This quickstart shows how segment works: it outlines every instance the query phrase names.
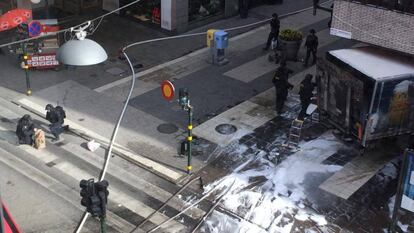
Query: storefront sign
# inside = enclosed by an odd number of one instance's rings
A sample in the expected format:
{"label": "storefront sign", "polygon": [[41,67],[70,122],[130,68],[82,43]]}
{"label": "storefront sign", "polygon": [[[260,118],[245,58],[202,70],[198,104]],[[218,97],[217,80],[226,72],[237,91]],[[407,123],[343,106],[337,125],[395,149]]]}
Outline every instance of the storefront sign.
{"label": "storefront sign", "polygon": [[413,151],[407,151],[406,156],[406,167],[405,174],[401,174],[403,175],[403,184],[402,182],[403,187],[401,205],[401,207],[412,212],[414,212],[414,155]]}
{"label": "storefront sign", "polygon": [[29,55],[27,60],[29,68],[51,68],[59,65],[59,63],[56,58],[56,55],[54,54],[41,54],[37,55]]}

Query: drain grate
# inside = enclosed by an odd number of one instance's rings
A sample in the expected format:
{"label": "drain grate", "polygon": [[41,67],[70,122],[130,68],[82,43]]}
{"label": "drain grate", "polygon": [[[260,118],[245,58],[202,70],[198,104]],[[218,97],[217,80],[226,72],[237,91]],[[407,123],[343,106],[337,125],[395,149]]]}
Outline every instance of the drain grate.
{"label": "drain grate", "polygon": [[221,124],[217,126],[216,126],[215,130],[219,133],[225,135],[229,135],[235,133],[237,131],[237,127],[231,124]]}
{"label": "drain grate", "polygon": [[161,124],[157,127],[157,131],[164,134],[170,134],[174,133],[178,131],[178,127],[173,124],[169,123],[163,123],[165,124]]}

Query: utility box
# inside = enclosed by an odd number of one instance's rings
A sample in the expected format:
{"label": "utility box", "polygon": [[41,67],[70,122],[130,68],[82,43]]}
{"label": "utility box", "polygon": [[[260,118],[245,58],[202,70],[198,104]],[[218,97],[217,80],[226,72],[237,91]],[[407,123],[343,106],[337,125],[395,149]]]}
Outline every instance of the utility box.
{"label": "utility box", "polygon": [[207,44],[210,48],[210,50],[211,60],[208,60],[209,63],[217,65],[224,65],[228,63],[228,61],[225,57],[225,50],[228,46],[228,33],[222,30],[215,30],[211,29],[207,31]]}
{"label": "utility box", "polygon": [[214,33],[217,31],[214,29],[209,29],[207,32],[207,46],[210,47],[214,46]]}
{"label": "utility box", "polygon": [[224,49],[228,47],[228,33],[222,30],[216,30],[214,34],[214,39],[215,47],[218,49]]}
{"label": "utility box", "polygon": [[414,133],[414,59],[395,52],[367,46],[357,48],[336,50],[327,52],[325,59],[318,60],[317,67],[318,95],[318,105],[321,122],[328,121],[341,131],[357,139],[360,145],[366,146],[375,140],[407,134]]}

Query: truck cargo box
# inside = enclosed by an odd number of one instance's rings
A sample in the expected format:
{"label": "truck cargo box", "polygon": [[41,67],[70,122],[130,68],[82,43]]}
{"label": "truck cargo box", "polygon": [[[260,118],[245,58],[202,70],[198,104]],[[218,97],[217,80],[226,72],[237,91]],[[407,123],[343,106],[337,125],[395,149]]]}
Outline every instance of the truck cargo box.
{"label": "truck cargo box", "polygon": [[324,59],[318,60],[317,69],[318,91],[318,105],[321,121],[325,120],[330,122],[343,132],[354,136],[362,146],[366,146],[371,141],[383,138],[396,136],[414,132],[414,59],[394,52],[368,46],[356,48],[329,51]]}

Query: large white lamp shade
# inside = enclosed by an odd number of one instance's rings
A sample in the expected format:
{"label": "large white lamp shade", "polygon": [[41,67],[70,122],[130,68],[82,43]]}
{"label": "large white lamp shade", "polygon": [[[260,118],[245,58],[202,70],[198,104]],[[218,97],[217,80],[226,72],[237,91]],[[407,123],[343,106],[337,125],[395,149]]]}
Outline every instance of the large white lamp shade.
{"label": "large white lamp shade", "polygon": [[68,41],[59,48],[57,52],[57,60],[62,63],[67,65],[80,66],[85,66],[98,64],[104,62],[108,57],[104,49],[96,42],[89,39],[78,40],[78,39]]}

